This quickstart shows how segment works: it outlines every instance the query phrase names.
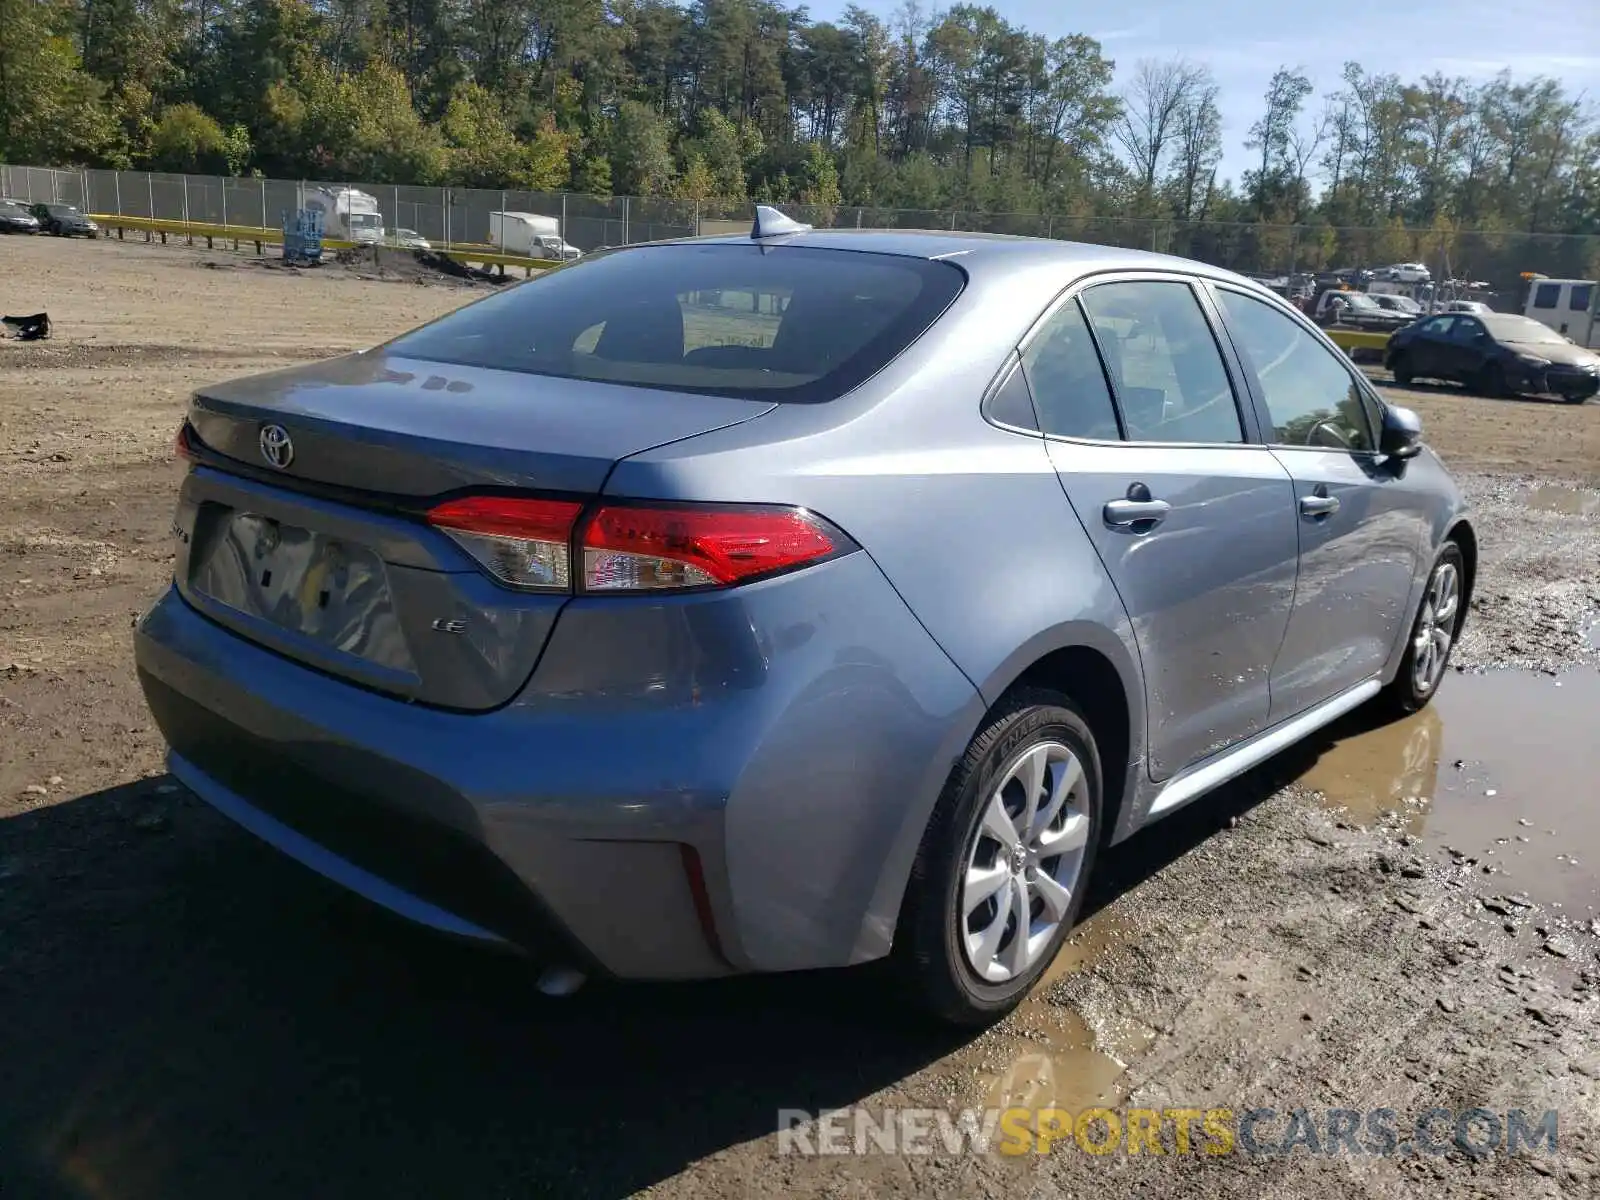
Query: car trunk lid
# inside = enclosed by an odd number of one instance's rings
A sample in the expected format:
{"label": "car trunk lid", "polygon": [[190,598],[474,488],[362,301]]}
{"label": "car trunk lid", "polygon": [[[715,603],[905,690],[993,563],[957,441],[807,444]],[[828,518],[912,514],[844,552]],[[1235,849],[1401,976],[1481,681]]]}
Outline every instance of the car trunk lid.
{"label": "car trunk lid", "polygon": [[474,491],[515,489],[582,499],[598,494],[615,462],[630,455],[760,416],[774,407],[770,402],[675,393],[409,360],[376,351],[205,388],[192,402],[189,416],[198,463],[184,482],[176,522],[178,588],[190,603],[240,635],[331,674],[409,700],[462,710],[481,711],[507,702],[532,672],[566,594],[511,591],[488,578],[452,540],[422,519],[437,498]]}

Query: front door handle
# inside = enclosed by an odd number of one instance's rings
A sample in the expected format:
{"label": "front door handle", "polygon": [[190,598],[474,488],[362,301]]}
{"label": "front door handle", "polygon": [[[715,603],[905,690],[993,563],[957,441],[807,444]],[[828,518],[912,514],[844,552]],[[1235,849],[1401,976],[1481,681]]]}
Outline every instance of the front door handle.
{"label": "front door handle", "polygon": [[1165,518],[1172,508],[1168,502],[1152,499],[1122,499],[1108,502],[1104,507],[1103,514],[1106,524],[1114,526],[1131,526],[1143,524],[1152,526]]}
{"label": "front door handle", "polygon": [[1340,506],[1340,501],[1337,497],[1329,496],[1325,486],[1319,484],[1313,493],[1302,497],[1299,502],[1301,516],[1314,519],[1325,517],[1337,512]]}

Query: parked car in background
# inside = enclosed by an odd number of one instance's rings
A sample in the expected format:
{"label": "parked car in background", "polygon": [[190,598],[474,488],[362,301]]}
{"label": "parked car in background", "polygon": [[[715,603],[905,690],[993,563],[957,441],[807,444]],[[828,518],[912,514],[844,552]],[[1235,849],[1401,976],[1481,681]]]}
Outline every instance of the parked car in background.
{"label": "parked car in background", "polygon": [[136,627],[137,672],[179,780],[270,845],[421,924],[549,963],[541,987],[565,992],[587,972],[660,979],[842,966],[885,957],[929,1010],[959,1025],[993,1022],[1040,978],[1078,918],[1099,853],[1370,700],[1410,712],[1433,698],[1470,605],[1478,546],[1460,495],[1408,410],[1388,404],[1313,323],[1257,284],[1198,262],[1096,245],[954,233],[809,229],[763,207],[750,234],[595,252],[361,353],[201,389],[177,437],[187,467],[174,517],[175,579]]}
{"label": "parked car in background", "polygon": [[1493,397],[1526,394],[1553,394],[1570,403],[1582,403],[1600,391],[1600,353],[1581,347],[1537,321],[1516,314],[1440,314],[1407,327],[1390,337],[1384,361],[1401,385],[1422,377],[1462,383],[1481,394]]}
{"label": "parked car in background", "polygon": [[33,204],[29,212],[38,220],[41,231],[57,236],[86,236],[92,238],[98,237],[99,225],[72,205],[49,202]]}
{"label": "parked car in background", "polygon": [[1431,272],[1424,263],[1398,263],[1380,269],[1374,273],[1376,277],[1395,282],[1412,284],[1427,283],[1431,281]]}
{"label": "parked car in background", "polygon": [[1424,315],[1422,307],[1417,301],[1408,296],[1393,294],[1369,293],[1369,298],[1386,310],[1413,320]]}
{"label": "parked car in background", "polygon": [[387,239],[391,245],[400,248],[423,250],[431,250],[431,243],[415,231],[406,229],[395,229],[389,232]]}
{"label": "parked car in background", "polygon": [[1491,306],[1484,302],[1464,300],[1453,300],[1442,305],[1439,311],[1447,313],[1488,314],[1494,311]]}
{"label": "parked car in background", "polygon": [[1321,292],[1310,305],[1313,318],[1319,325],[1385,331],[1392,331],[1402,327],[1413,319],[1413,315],[1391,310],[1380,304],[1377,298],[1362,292],[1330,288]]}
{"label": "parked car in background", "polygon": [[0,199],[0,233],[37,233],[40,227],[38,219],[30,212],[25,204],[19,201]]}

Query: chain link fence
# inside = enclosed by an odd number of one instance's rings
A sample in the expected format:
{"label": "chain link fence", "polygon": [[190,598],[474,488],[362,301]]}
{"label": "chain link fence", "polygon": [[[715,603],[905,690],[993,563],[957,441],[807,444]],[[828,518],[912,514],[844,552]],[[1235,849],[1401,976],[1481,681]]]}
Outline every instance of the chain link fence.
{"label": "chain link fence", "polygon": [[[440,248],[489,244],[491,212],[531,213],[554,220],[565,242],[584,250],[747,229],[754,204],[380,184],[357,184],[0,165],[0,198],[73,204],[87,213],[279,229],[312,189],[353,187],[374,197],[386,231],[411,230]],[[1515,299],[1526,271],[1558,278],[1595,278],[1600,271],[1600,236],[1279,225],[1109,217],[1087,217],[784,204],[785,213],[819,227],[958,230],[1075,240],[1180,255],[1241,272],[1271,275],[1408,262],[1424,262],[1436,277],[1489,283],[1484,291]]]}

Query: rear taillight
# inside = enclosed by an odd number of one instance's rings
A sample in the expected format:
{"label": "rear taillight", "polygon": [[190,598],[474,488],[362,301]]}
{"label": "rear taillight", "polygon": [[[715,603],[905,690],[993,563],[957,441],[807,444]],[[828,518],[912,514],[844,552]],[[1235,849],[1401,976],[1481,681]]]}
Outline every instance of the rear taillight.
{"label": "rear taillight", "polygon": [[446,533],[496,579],[518,589],[568,591],[571,587],[571,541],[573,526],[582,506],[569,501],[497,497],[467,497],[442,503],[428,512],[428,522]]}
{"label": "rear taillight", "polygon": [[182,460],[193,461],[198,457],[191,440],[191,427],[186,419],[180,426],[175,438],[174,450],[177,457]]}
{"label": "rear taillight", "polygon": [[[727,587],[816,563],[856,549],[855,544],[825,520],[802,509],[778,506],[707,506],[616,504],[600,506],[577,529],[583,506],[571,501],[479,496],[447,501],[430,510],[426,519],[457,542],[487,572],[502,583],[524,590],[619,593]],[[574,579],[573,549],[581,556],[581,573]]]}
{"label": "rear taillight", "polygon": [[801,509],[782,507],[740,508],[689,508],[622,505],[600,507],[585,525],[582,536],[583,590],[613,592],[729,586],[823,560],[851,547],[843,536],[819,518]]}

